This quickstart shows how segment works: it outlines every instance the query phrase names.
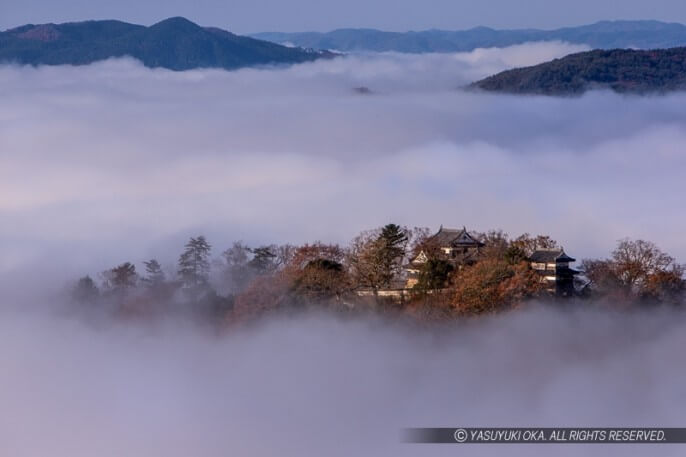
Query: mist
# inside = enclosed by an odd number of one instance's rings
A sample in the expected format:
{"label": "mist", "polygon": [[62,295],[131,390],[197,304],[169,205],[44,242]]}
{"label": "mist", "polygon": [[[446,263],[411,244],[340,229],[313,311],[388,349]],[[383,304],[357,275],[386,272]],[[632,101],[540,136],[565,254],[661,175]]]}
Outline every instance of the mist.
{"label": "mist", "polygon": [[493,96],[461,90],[467,83],[501,70],[548,60],[585,49],[563,43],[540,43],[457,54],[423,55],[376,54],[352,56],[282,68],[174,72],[148,69],[128,58],[79,67],[0,67],[0,385],[0,454],[11,456],[249,456],[463,455],[679,455],[678,446],[420,446],[400,443],[400,428],[418,426],[683,426],[686,376],[683,364],[686,324],[681,311],[624,312],[534,304],[501,315],[436,327],[381,319],[319,314],[274,317],[247,327],[215,332],[175,317],[151,321],[90,320],[63,313],[53,295],[66,281],[128,261],[136,263],[155,256],[170,270],[189,235],[206,234],[218,253],[236,239],[251,243],[346,242],[362,230],[390,222],[413,226],[448,226],[550,234],[574,257],[605,256],[620,237],[647,238],[684,262],[683,176],[686,171],[686,95],[631,97],[595,91],[578,98]]}
{"label": "mist", "polygon": [[[685,255],[680,185],[685,168],[684,93],[655,97],[625,97],[610,93],[591,93],[579,98],[516,97],[464,92],[458,89],[471,81],[509,67],[527,65],[583,49],[561,43],[538,43],[469,53],[413,56],[392,54],[354,56],[284,68],[249,69],[233,72],[202,70],[179,73],[146,69],[133,60],[115,60],[84,67],[0,67],[0,152],[0,271],[13,282],[38,268],[71,274],[101,270],[123,260],[137,261],[154,256],[171,263],[186,237],[203,232],[219,250],[240,239],[249,243],[322,241],[344,243],[360,231],[392,221],[411,226],[463,226],[480,231],[498,227],[510,233],[549,233],[577,258],[606,255],[619,237],[649,238],[683,262]],[[371,95],[357,94],[354,87],[369,87]]]}
{"label": "mist", "polygon": [[0,321],[0,363],[3,369],[0,403],[0,454],[15,456],[126,456],[325,455],[330,456],[459,455],[681,455],[680,445],[414,445],[400,442],[400,428],[418,426],[566,426],[570,427],[683,426],[686,382],[682,353],[686,332],[683,313],[656,312],[631,314],[594,311],[561,311],[548,305],[534,305],[530,308],[472,322],[428,329],[379,319],[338,318],[324,314],[275,319],[221,336],[212,335],[190,325],[171,320],[150,325],[123,323],[95,325],[69,317],[2,313]]}

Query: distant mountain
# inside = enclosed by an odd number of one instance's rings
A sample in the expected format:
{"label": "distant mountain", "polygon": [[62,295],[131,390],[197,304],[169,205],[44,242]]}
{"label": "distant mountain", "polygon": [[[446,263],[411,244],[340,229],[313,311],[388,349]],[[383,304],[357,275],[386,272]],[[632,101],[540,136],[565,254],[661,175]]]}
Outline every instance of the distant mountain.
{"label": "distant mountain", "polygon": [[497,30],[485,27],[480,27],[462,31],[431,30],[405,33],[387,32],[371,29],[341,29],[326,33],[307,32],[303,33],[259,33],[251,36],[260,39],[310,48],[339,50],[344,52],[363,51],[420,53],[431,52],[461,52],[486,47],[503,47],[533,41],[544,41],[559,40],[600,49],[629,48],[647,49],[686,46],[686,26],[678,23],[667,23],[655,21],[602,21],[595,24],[551,30],[525,29],[515,30]]}
{"label": "distant mountain", "polygon": [[59,24],[26,25],[0,33],[0,62],[55,65],[67,64],[80,65],[115,57],[131,56],[139,60],[147,67],[160,67],[176,70],[184,70],[196,68],[212,68],[235,69],[243,67],[270,64],[290,64],[314,60],[321,57],[329,57],[331,53],[283,46],[273,43],[248,37],[239,36],[217,28],[204,28],[182,17],[168,19],[148,27],[117,21],[93,21]]}
{"label": "distant mountain", "polygon": [[580,94],[590,89],[609,89],[622,93],[659,93],[677,90],[686,90],[686,47],[659,50],[597,50],[574,54],[535,66],[505,71],[472,84],[471,87],[494,92],[522,94],[566,95]]}

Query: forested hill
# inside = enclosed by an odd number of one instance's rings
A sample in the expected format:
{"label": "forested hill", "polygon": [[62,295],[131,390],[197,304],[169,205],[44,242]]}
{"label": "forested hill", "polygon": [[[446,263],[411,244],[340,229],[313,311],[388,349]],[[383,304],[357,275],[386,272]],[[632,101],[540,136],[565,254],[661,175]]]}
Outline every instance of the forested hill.
{"label": "forested hill", "polygon": [[528,29],[502,30],[483,27],[455,31],[443,30],[432,30],[401,32],[391,32],[372,29],[340,29],[325,33],[313,32],[288,33],[270,32],[252,35],[253,37],[280,43],[290,43],[294,45],[322,49],[333,49],[346,52],[360,51],[421,53],[430,52],[463,52],[485,47],[503,47],[535,41],[561,41],[578,44],[584,44],[594,49],[637,48],[643,49],[668,48],[686,45],[686,25],[644,20],[642,21],[603,21],[587,25],[550,30]]}
{"label": "forested hill", "polygon": [[661,93],[678,90],[686,90],[686,47],[645,51],[637,50],[597,50],[574,54],[535,66],[505,71],[474,83],[469,87],[496,92],[522,94],[566,95],[580,94],[591,89],[609,89],[621,93]]}
{"label": "forested hill", "polygon": [[160,67],[176,70],[184,70],[198,68],[218,68],[229,69],[270,64],[289,64],[314,60],[321,57],[330,57],[331,53],[288,47],[265,41],[236,35],[222,29],[202,27],[183,18],[171,18],[148,27],[117,21],[92,21],[58,24],[26,25],[0,33],[0,62],[39,65],[80,65],[115,57],[129,56],[138,59],[147,67]]}

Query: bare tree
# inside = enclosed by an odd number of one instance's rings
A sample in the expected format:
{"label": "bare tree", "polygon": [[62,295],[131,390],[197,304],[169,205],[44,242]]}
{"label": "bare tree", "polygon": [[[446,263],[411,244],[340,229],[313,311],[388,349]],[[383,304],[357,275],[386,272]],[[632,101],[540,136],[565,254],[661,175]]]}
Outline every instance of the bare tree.
{"label": "bare tree", "polygon": [[531,236],[530,234],[526,233],[511,241],[510,245],[520,248],[528,257],[535,251],[541,249],[559,249],[560,247],[558,243],[550,237],[546,235]]}
{"label": "bare tree", "polygon": [[511,245],[507,233],[501,230],[491,230],[487,232],[474,234],[480,242],[484,243],[484,247],[481,250],[481,258],[500,259],[504,259]]}
{"label": "bare tree", "polygon": [[390,224],[375,230],[364,232],[353,240],[349,251],[348,262],[351,274],[357,286],[372,289],[375,294],[382,288],[390,286],[393,279],[401,273],[403,264],[407,254],[407,248],[409,240],[406,229],[395,224]]}
{"label": "bare tree", "polygon": [[612,259],[615,265],[617,275],[621,284],[629,290],[633,291],[645,284],[650,276],[666,270],[674,262],[674,258],[663,252],[653,243],[645,240],[634,240],[624,239],[619,241],[617,247],[612,253]]}
{"label": "bare tree", "polygon": [[682,302],[686,286],[684,279],[684,267],[676,263],[674,258],[659,249],[654,243],[643,240],[636,240],[624,239],[619,241],[617,247],[612,253],[611,258],[598,260],[586,259],[582,262],[582,268],[585,274],[591,282],[592,289],[596,292],[617,299],[632,301],[639,299],[654,301]]}

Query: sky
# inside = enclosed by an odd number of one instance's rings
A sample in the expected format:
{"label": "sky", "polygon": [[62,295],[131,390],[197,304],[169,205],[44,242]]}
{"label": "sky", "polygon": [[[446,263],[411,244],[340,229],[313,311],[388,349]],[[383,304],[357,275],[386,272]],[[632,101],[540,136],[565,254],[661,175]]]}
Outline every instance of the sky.
{"label": "sky", "polygon": [[28,23],[60,22],[93,19],[116,19],[149,25],[171,16],[184,16],[203,25],[220,27],[239,33],[252,33],[268,31],[326,31],[343,27],[362,27],[396,31],[417,30],[434,28],[449,29],[461,29],[479,26],[488,26],[496,28],[553,28],[591,23],[600,20],[631,19],[650,19],[686,23],[686,10],[682,0],[656,0],[649,2],[640,0],[521,0],[514,2],[510,0],[350,0],[343,2],[312,0],[196,0],[192,2],[184,0],[59,0],[3,0],[0,4],[0,30]]}

